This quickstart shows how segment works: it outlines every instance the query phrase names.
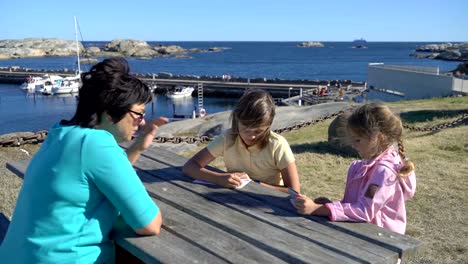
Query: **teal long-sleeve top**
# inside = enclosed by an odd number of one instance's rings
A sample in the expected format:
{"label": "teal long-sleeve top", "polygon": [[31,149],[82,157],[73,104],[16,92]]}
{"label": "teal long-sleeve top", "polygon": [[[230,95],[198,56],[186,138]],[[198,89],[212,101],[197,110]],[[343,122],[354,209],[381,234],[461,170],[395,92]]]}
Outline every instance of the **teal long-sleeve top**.
{"label": "teal long-sleeve top", "polygon": [[113,262],[114,253],[113,244],[109,239],[109,234],[120,213],[125,221],[134,229],[142,228],[149,224],[159,212],[157,205],[152,201],[128,159],[127,155],[119,146],[112,135],[106,131],[75,126],[64,126],[57,123],[49,131],[48,137],[32,160],[26,172],[13,217],[4,241],[0,247],[0,262],[5,263],[96,263]]}

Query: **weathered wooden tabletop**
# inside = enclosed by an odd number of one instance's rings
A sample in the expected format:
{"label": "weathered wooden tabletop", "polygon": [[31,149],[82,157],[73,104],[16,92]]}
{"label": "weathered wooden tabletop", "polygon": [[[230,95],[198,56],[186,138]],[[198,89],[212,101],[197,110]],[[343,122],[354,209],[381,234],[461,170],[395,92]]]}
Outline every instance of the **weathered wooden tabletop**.
{"label": "weathered wooden tabletop", "polygon": [[[325,218],[298,215],[289,201],[288,195],[252,182],[241,189],[233,190],[222,188],[215,185],[205,185],[193,183],[191,178],[184,175],[181,170],[187,159],[171,152],[157,148],[151,148],[142,155],[135,167],[150,195],[161,209],[163,217],[163,228],[158,236],[140,238],[122,224],[117,229],[115,239],[119,245],[147,263],[163,262],[168,263],[396,263],[399,257],[405,260],[420,248],[423,243],[418,240],[365,223],[330,222]],[[13,162],[6,165],[17,174],[24,170],[25,162]]]}

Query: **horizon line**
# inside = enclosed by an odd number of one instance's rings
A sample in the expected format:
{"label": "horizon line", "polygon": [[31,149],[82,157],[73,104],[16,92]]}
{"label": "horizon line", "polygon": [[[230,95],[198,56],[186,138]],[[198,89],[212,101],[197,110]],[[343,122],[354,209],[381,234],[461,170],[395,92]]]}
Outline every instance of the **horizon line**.
{"label": "horizon line", "polygon": [[[86,42],[110,42],[114,40],[120,39],[129,40],[140,40],[154,42],[159,42],[157,41],[164,42],[342,42],[346,43],[349,42],[353,42],[361,39],[349,40],[146,40],[134,38],[114,38],[110,40],[80,40]],[[430,40],[432,41],[424,40],[368,40],[364,39],[368,43],[391,42],[424,42],[447,43],[464,43],[468,41],[450,40]],[[26,37],[22,38],[10,38],[0,39],[0,41],[7,40],[36,39],[34,38],[41,39],[39,38],[48,39],[60,39],[67,40],[67,38],[51,37]]]}

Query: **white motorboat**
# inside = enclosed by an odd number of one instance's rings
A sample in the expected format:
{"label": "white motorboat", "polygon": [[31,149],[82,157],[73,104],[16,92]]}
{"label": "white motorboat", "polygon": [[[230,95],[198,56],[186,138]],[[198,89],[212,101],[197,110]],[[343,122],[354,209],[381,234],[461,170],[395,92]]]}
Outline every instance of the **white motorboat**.
{"label": "white motorboat", "polygon": [[55,87],[59,87],[61,84],[63,77],[56,75],[44,75],[43,80],[44,78],[44,82],[41,84],[35,86],[35,91],[43,94],[48,95],[52,94],[52,89]]}
{"label": "white motorboat", "polygon": [[62,94],[77,93],[79,90],[81,83],[80,75],[75,75],[77,76],[70,77],[66,77],[61,80],[61,82],[60,86],[54,87],[52,88],[51,93],[55,95],[58,94]]}
{"label": "white motorboat", "polygon": [[190,86],[186,86],[178,85],[172,90],[167,92],[166,95],[169,98],[177,98],[190,97],[192,94],[194,90],[194,88]]}
{"label": "white motorboat", "polygon": [[31,91],[35,91],[36,85],[41,85],[44,83],[44,79],[41,77],[35,76],[33,77],[31,76],[27,78],[24,83],[21,84],[20,88],[24,90]]}

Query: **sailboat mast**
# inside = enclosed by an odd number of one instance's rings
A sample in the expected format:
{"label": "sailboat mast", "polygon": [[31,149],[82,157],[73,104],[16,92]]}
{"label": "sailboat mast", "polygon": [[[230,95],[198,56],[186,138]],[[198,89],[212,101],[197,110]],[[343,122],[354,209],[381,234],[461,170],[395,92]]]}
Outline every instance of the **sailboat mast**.
{"label": "sailboat mast", "polygon": [[79,74],[81,73],[80,64],[79,48],[78,35],[77,21],[76,16],[74,16],[75,32],[76,47],[77,57],[78,73]]}

